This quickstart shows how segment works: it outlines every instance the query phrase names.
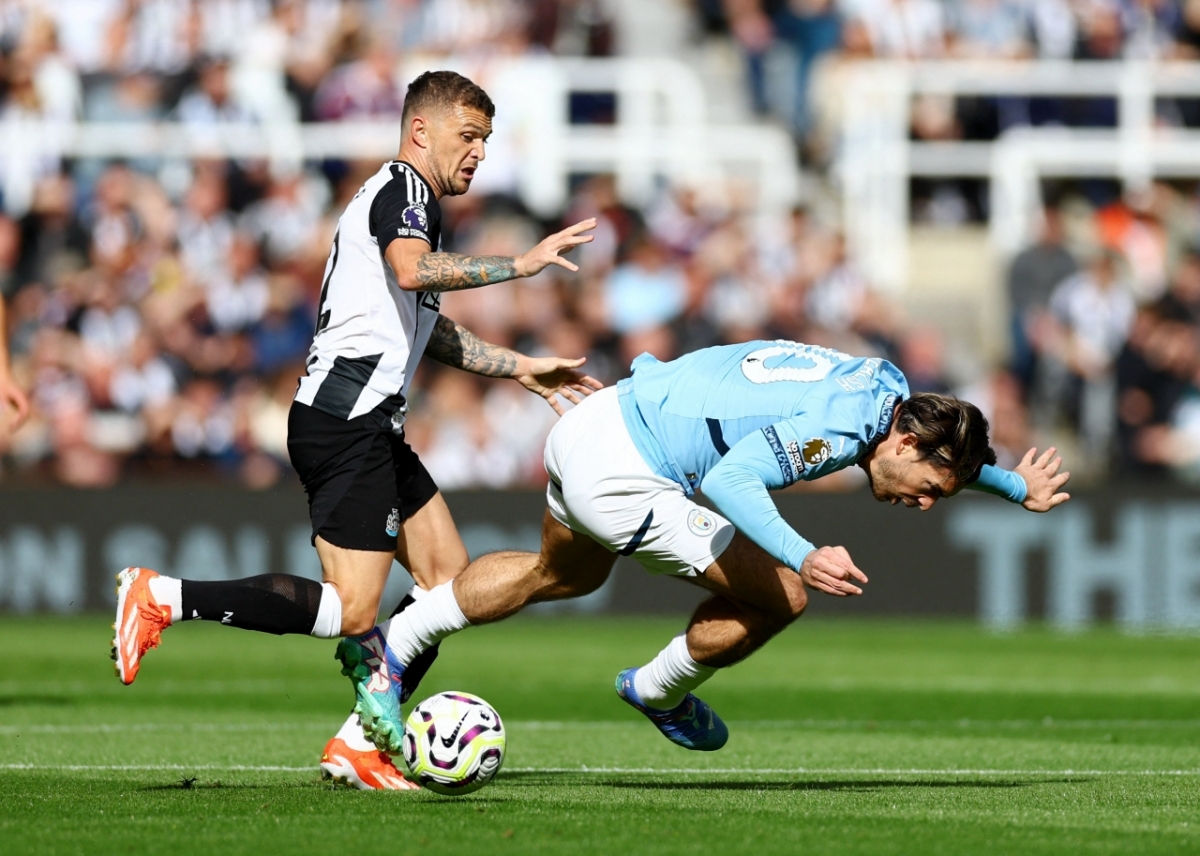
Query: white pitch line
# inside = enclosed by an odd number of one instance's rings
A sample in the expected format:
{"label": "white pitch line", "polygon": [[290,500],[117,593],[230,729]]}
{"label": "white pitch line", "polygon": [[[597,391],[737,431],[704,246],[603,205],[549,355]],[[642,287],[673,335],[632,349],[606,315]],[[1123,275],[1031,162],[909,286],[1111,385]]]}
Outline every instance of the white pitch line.
{"label": "white pitch line", "polygon": [[68,771],[177,771],[181,772],[210,771],[281,772],[317,772],[317,765],[303,766],[249,765],[192,765],[170,764],[148,765],[88,765],[66,764],[0,764],[0,769],[35,771],[41,770]]}
{"label": "white pitch line", "polygon": [[[792,775],[819,776],[823,775],[974,776],[1164,776],[1183,777],[1200,776],[1200,769],[1145,770],[1039,769],[873,768],[741,768],[733,767],[707,768],[601,767],[524,767],[506,768],[505,773],[608,775],[613,774],[638,775]],[[209,771],[263,772],[317,772],[317,766],[147,764],[143,765],[17,764],[0,764],[2,770],[27,771],[161,771],[184,772]]]}

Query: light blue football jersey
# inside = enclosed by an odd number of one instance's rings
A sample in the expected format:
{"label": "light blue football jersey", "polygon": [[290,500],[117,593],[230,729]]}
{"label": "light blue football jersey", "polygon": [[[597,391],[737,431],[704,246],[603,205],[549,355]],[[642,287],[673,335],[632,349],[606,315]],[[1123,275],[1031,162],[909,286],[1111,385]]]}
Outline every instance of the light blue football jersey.
{"label": "light blue football jersey", "polygon": [[743,437],[763,431],[779,467],[778,477],[770,487],[783,487],[800,480],[812,480],[854,464],[879,432],[888,432],[896,402],[909,393],[906,379],[896,366],[879,358],[858,358],[833,350],[790,341],[759,341],[703,349],[664,364],[647,353],[633,361],[633,376],[618,383],[624,419],[637,448],[658,473],[679,483],[690,495],[710,471]]}
{"label": "light blue football jersey", "polygon": [[[805,556],[814,548],[781,518],[767,492],[804,480],[816,479],[857,463],[874,441],[889,431],[896,405],[910,394],[907,382],[900,370],[886,359],[853,357],[839,351],[796,342],[761,340],[703,349],[665,363],[645,353],[633,361],[633,375],[617,384],[623,417],[635,446],[656,473],[679,484],[689,496],[700,488],[737,529],[787,565],[798,570]],[[1025,498],[1025,483],[1017,474],[987,466],[975,487],[1020,502]]]}

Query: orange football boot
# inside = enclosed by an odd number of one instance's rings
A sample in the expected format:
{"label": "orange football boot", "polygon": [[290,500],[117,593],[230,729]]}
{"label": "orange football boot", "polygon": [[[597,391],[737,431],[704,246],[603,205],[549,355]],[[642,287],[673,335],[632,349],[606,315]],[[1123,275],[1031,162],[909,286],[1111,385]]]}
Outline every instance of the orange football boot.
{"label": "orange football boot", "polygon": [[420,786],[406,778],[395,766],[390,756],[378,750],[359,751],[351,748],[340,738],[334,737],[327,743],[322,756],[320,766],[322,778],[364,790],[419,790]]}
{"label": "orange football boot", "polygon": [[158,604],[149,588],[149,581],[159,575],[151,569],[129,567],[118,573],[116,621],[113,626],[115,631],[111,656],[115,661],[115,670],[119,679],[126,685],[132,684],[138,673],[141,659],[147,651],[157,647],[163,630],[172,623],[170,607]]}

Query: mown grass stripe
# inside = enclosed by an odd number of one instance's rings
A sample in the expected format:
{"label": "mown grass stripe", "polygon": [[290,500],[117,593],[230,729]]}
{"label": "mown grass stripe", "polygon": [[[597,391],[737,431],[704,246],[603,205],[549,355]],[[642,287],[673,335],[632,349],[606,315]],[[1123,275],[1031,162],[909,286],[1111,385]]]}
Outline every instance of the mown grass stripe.
{"label": "mown grass stripe", "polygon": [[[1199,719],[1079,719],[1046,718],[1040,719],[985,720],[981,719],[933,720],[729,720],[730,727],[775,729],[806,728],[855,730],[883,728],[936,729],[1040,729],[1049,728],[1095,730],[1139,730],[1200,728]],[[156,731],[201,732],[246,732],[262,730],[327,730],[337,725],[327,718],[290,722],[274,720],[268,725],[262,722],[204,723],[54,724],[0,725],[0,736],[9,735],[77,733],[130,733]],[[645,727],[638,721],[532,720],[506,720],[507,727],[513,730],[589,730],[609,728],[624,729]]]}
{"label": "mown grass stripe", "polygon": [[[503,772],[528,774],[645,775],[827,775],[974,776],[1168,776],[1181,777],[1200,776],[1200,769],[1118,769],[1114,770],[1082,769],[893,768],[777,768],[725,767],[702,768],[607,767],[580,766],[576,767],[521,767],[505,768]],[[0,769],[18,771],[189,771],[294,772],[316,772],[318,766],[177,764],[113,765],[64,764],[30,764],[10,763],[0,765]]]}

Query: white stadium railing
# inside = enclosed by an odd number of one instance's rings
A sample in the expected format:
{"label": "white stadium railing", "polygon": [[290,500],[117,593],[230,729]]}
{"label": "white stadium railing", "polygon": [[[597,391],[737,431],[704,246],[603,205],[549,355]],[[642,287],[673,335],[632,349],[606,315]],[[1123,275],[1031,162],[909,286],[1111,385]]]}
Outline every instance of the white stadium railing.
{"label": "white stadium railing", "polygon": [[[1155,99],[1173,97],[1200,97],[1200,63],[1092,62],[941,62],[911,63],[867,62],[850,71],[842,97],[846,105],[840,130],[841,145],[835,171],[843,198],[843,220],[850,249],[873,281],[886,290],[903,291],[908,275],[909,180],[913,177],[977,177],[991,180],[991,237],[1001,255],[1013,254],[1031,238],[1040,217],[1040,178],[1044,176],[1112,176],[1133,189],[1145,187],[1154,176],[1200,176],[1200,136],[1193,132],[1156,127]],[[909,141],[912,99],[921,94],[976,96],[1020,96],[1107,97],[1117,99],[1118,127],[1107,131],[1030,128],[1013,129],[993,143]]]}
{"label": "white stadium railing", "polygon": [[[734,179],[757,212],[781,213],[797,201],[801,178],[790,137],[781,129],[763,124],[713,124],[709,119],[704,89],[697,75],[681,62],[663,59],[570,59],[539,57],[491,62],[468,69],[488,90],[499,107],[490,154],[502,163],[479,174],[485,188],[515,192],[536,212],[552,216],[567,202],[573,175],[602,172],[615,174],[619,195],[630,204],[645,204],[656,194],[660,181],[691,185],[711,194],[729,193],[728,180]],[[28,205],[40,166],[57,157],[186,159],[212,157],[267,158],[281,168],[292,168],[302,160],[330,158],[389,158],[398,150],[398,122],[287,123],[186,126],[171,122],[141,123],[108,122],[60,123],[10,119],[0,123],[0,180],[10,212]],[[573,93],[606,92],[615,96],[615,122],[610,125],[571,125],[568,106]]]}

